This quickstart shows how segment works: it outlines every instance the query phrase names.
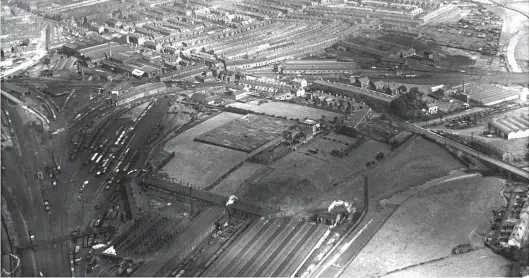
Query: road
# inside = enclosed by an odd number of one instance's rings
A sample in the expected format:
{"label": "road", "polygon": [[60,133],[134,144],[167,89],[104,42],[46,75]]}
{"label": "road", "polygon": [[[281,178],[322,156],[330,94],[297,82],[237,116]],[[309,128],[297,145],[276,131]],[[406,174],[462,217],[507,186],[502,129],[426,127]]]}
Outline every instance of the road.
{"label": "road", "polygon": [[477,151],[460,143],[446,138],[429,130],[420,127],[409,123],[399,122],[402,125],[411,130],[428,138],[437,142],[437,143],[447,145],[458,150],[471,155],[511,173],[520,178],[527,180],[529,180],[529,172],[510,164],[503,161],[484,154]]}

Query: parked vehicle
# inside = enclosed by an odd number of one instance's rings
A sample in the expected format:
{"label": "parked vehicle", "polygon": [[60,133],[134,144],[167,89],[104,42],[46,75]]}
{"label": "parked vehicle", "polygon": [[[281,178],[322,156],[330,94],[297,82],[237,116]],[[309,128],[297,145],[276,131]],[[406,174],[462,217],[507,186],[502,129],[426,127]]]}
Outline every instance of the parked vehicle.
{"label": "parked vehicle", "polygon": [[458,245],[452,249],[452,254],[456,254],[465,253],[472,251],[473,249],[471,244],[460,244]]}

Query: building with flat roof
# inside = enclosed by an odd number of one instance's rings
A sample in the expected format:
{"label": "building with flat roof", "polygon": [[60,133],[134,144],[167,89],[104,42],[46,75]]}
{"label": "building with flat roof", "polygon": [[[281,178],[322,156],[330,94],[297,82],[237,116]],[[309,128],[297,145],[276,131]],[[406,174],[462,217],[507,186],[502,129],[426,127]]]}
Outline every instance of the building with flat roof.
{"label": "building with flat roof", "polygon": [[489,129],[490,129],[501,137],[508,140],[523,138],[529,137],[529,115],[525,114],[521,114],[523,115],[501,118],[492,120],[489,124]]}

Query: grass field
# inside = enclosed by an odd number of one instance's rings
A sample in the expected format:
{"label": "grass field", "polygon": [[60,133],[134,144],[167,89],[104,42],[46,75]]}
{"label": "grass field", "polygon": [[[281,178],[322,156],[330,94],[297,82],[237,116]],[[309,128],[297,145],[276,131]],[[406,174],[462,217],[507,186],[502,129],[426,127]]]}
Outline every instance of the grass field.
{"label": "grass field", "polygon": [[314,120],[319,120],[324,114],[327,119],[332,119],[336,116],[340,116],[340,114],[324,110],[298,105],[292,103],[280,102],[270,102],[259,105],[251,103],[241,103],[237,102],[229,105],[230,107],[234,107],[254,111],[256,112],[270,114],[278,116],[284,116],[288,118],[297,118],[301,119],[307,117]]}
{"label": "grass field", "polygon": [[446,277],[508,277],[510,273],[510,263],[507,259],[500,256],[487,249],[482,249],[472,252],[463,254],[459,256],[453,256],[443,260],[411,268],[383,276],[384,278],[411,277],[431,277],[431,276]]}
{"label": "grass field", "polygon": [[169,153],[175,151],[175,157],[165,166],[161,170],[161,172],[168,173],[170,177],[177,178],[185,182],[200,186],[207,186],[220,176],[239,163],[246,157],[246,153],[225,148],[202,143],[194,141],[195,137],[233,120],[241,117],[241,115],[232,113],[222,113],[179,135],[167,142],[163,150]]}
{"label": "grass field", "polygon": [[[290,214],[303,215],[310,215],[316,211],[326,209],[331,202],[335,200],[351,201],[357,198],[362,199],[363,193],[363,179],[359,177],[367,161],[373,160],[377,152],[382,151],[387,155],[390,149],[388,145],[370,139],[344,158],[333,157],[330,153],[334,148],[341,147],[340,143],[318,138],[270,165],[275,170],[259,180],[247,183],[242,187],[238,194],[247,201],[266,206],[279,208]],[[460,163],[438,146],[423,139],[416,138],[392,157],[388,157],[370,173],[370,194],[372,198],[381,199],[389,197],[394,193],[425,182],[430,179],[442,176],[450,171],[461,167]],[[307,153],[308,148],[321,150],[317,155]]]}
{"label": "grass field", "polygon": [[[484,268],[485,261],[478,256],[467,254],[460,256],[451,256],[451,249],[460,243],[470,243],[476,247],[483,247],[483,238],[479,234],[486,233],[488,228],[492,209],[497,209],[503,204],[499,193],[506,186],[502,180],[495,178],[485,178],[477,176],[447,181],[424,190],[405,201],[364,248],[343,274],[344,277],[356,276],[367,277],[383,275],[391,271],[449,256],[450,258],[418,268],[414,267],[405,272],[393,273],[395,277],[406,277],[410,274],[419,275],[421,269],[429,271],[427,276],[492,276],[501,272],[506,261],[488,250],[479,252],[489,257],[486,261],[493,262],[492,266]],[[467,263],[462,264],[460,257]]]}
{"label": "grass field", "polygon": [[204,142],[246,152],[251,152],[277,137],[282,135],[282,131],[287,130],[296,123],[292,121],[274,118],[265,116],[248,114],[214,129],[197,137],[197,140]]}

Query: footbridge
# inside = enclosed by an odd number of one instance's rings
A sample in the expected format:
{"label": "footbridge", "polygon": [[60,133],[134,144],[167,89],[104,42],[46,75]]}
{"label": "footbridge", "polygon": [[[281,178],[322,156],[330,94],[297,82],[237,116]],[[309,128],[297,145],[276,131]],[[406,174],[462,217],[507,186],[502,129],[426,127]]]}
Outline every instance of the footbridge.
{"label": "footbridge", "polygon": [[[152,177],[149,177],[142,180],[142,185],[147,187],[174,195],[181,196],[185,198],[190,198],[206,205],[213,206],[224,206],[229,198],[225,196],[208,191],[199,188],[193,187],[173,179],[164,179]],[[256,206],[243,201],[244,200],[240,200],[233,205],[232,206],[232,212],[234,215],[246,217],[259,216],[265,216],[275,214],[281,211],[275,209]]]}

